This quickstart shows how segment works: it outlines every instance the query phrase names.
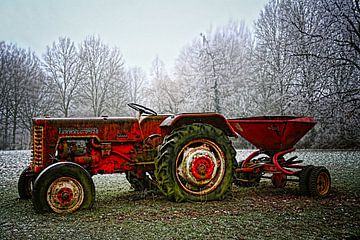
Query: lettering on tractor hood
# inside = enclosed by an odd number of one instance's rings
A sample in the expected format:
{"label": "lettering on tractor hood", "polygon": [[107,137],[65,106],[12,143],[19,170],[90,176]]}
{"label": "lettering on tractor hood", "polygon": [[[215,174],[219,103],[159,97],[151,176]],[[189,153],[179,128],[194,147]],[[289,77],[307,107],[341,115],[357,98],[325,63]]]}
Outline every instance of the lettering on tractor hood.
{"label": "lettering on tractor hood", "polygon": [[68,135],[66,134],[75,135],[81,135],[94,134],[98,134],[98,129],[96,128],[59,128],[58,130],[60,135],[61,134]]}

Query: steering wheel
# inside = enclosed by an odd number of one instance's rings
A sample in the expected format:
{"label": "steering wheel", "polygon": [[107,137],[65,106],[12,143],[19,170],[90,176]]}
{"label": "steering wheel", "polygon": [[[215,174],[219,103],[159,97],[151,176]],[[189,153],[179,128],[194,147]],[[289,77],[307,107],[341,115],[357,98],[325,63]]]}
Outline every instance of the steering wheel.
{"label": "steering wheel", "polygon": [[147,114],[156,116],[158,114],[155,111],[144,106],[134,103],[128,103],[127,105],[131,108],[139,112],[140,114],[140,115],[144,113]]}

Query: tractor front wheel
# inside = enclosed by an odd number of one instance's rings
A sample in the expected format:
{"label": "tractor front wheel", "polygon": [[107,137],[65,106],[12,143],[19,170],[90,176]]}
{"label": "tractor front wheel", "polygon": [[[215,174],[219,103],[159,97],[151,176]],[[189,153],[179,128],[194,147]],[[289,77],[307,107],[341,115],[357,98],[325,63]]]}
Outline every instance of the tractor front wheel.
{"label": "tractor front wheel", "polygon": [[35,177],[34,173],[31,173],[30,167],[27,167],[27,168],[23,170],[19,178],[18,183],[18,191],[20,199],[31,199],[32,193],[33,185],[35,178]]}
{"label": "tractor front wheel", "polygon": [[41,172],[35,181],[33,189],[32,200],[34,207],[37,212],[44,212],[69,213],[74,212],[80,209],[84,209],[91,208],[94,202],[95,196],[95,186],[89,173],[79,165],[71,162],[60,162],[50,166]]}
{"label": "tractor front wheel", "polygon": [[165,138],[163,143],[160,148],[158,156],[155,162],[155,174],[160,191],[170,200],[179,202],[186,200],[197,201],[218,200],[224,198],[232,183],[233,177],[233,168],[235,161],[235,151],[230,141],[223,131],[210,125],[204,124],[191,124],[175,130]]}

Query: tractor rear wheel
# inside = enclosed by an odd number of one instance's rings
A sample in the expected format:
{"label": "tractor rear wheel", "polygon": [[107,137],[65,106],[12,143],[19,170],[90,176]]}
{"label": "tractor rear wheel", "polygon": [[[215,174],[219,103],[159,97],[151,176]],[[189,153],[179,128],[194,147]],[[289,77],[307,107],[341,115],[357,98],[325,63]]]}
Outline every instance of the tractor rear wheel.
{"label": "tractor rear wheel", "polygon": [[27,168],[23,170],[19,178],[18,183],[18,191],[20,199],[31,199],[32,194],[33,184],[35,179],[35,175],[31,173],[30,167],[27,167]]}
{"label": "tractor rear wheel", "polygon": [[155,162],[155,174],[159,189],[168,199],[178,202],[186,200],[197,201],[203,201],[223,199],[231,186],[233,178],[233,169],[235,161],[235,151],[228,137],[219,129],[207,124],[193,124],[176,129],[164,139]]}
{"label": "tractor rear wheel", "polygon": [[42,171],[35,181],[32,196],[32,200],[34,207],[37,212],[44,212],[69,213],[74,212],[80,209],[84,209],[91,208],[95,199],[95,186],[89,173],[78,164],[70,162],[59,162],[48,167]]}
{"label": "tractor rear wheel", "polygon": [[331,185],[331,180],[329,171],[325,168],[325,167],[322,166],[318,167],[314,167],[310,174],[309,181],[309,191],[312,196],[317,197],[325,197],[329,194]]}

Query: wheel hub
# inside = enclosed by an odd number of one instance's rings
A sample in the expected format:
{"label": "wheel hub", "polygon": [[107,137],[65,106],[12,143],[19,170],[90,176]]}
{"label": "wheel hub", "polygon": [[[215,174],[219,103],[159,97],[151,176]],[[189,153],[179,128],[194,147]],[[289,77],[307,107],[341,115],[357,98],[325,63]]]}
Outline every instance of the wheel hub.
{"label": "wheel hub", "polygon": [[328,193],[330,186],[329,180],[327,175],[323,172],[319,174],[317,181],[317,188],[320,195],[324,195]]}
{"label": "wheel hub", "polygon": [[203,186],[209,183],[213,179],[218,167],[216,158],[206,145],[203,145],[198,147],[187,150],[184,154],[184,158],[179,170],[180,175],[186,179],[190,184],[197,186]]}
{"label": "wheel hub", "polygon": [[47,194],[47,201],[50,207],[57,213],[72,212],[78,209],[81,205],[84,199],[84,191],[82,186],[79,181],[73,178],[69,177],[62,177],[57,179],[49,186]]}
{"label": "wheel hub", "polygon": [[210,179],[212,176],[213,171],[214,173],[215,164],[213,163],[211,158],[206,155],[207,156],[200,156],[194,159],[192,164],[191,171],[192,175],[194,176],[196,180],[201,180]]}
{"label": "wheel hub", "polygon": [[58,200],[61,202],[66,203],[71,201],[73,197],[73,194],[72,189],[68,188],[64,187],[66,188],[60,189],[60,190],[57,195]]}

